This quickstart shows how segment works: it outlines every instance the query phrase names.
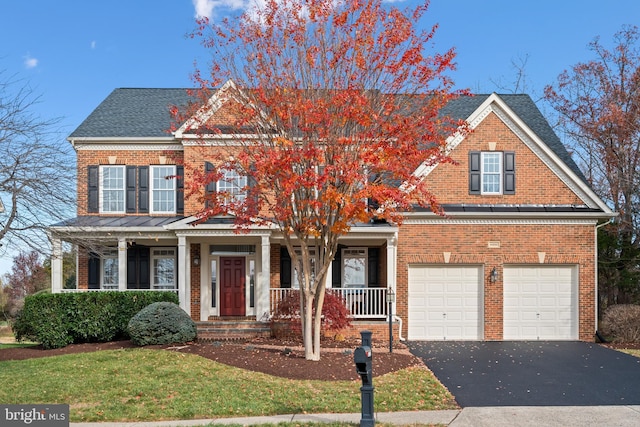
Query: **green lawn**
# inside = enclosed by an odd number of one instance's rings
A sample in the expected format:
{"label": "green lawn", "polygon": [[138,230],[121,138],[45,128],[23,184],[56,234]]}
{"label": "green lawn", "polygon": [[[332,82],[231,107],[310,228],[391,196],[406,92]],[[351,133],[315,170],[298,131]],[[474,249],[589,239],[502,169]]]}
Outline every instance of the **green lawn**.
{"label": "green lawn", "polygon": [[[227,366],[199,356],[170,351],[141,349],[126,349],[67,355],[18,361],[0,362],[0,401],[6,404],[69,403],[71,422],[92,421],[143,421],[268,415],[293,413],[360,412],[360,381],[327,382],[289,380]],[[457,408],[453,397],[442,387],[427,369],[415,367],[374,379],[376,411],[402,411],[448,409]]]}

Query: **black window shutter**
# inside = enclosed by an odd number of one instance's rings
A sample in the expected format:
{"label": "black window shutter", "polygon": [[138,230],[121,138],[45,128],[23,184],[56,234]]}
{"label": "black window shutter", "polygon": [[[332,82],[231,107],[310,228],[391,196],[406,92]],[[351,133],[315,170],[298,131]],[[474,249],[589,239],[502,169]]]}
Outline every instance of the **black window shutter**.
{"label": "black window shutter", "polygon": [[481,153],[477,151],[473,151],[469,153],[469,194],[481,194]]}
{"label": "black window shutter", "polygon": [[338,245],[338,249],[332,263],[332,288],[342,288],[342,251],[343,245]]}
{"label": "black window shutter", "polygon": [[138,213],[149,213],[149,166],[139,166],[138,169]]}
{"label": "black window shutter", "polygon": [[177,180],[176,185],[176,213],[184,213],[184,166],[177,166],[176,169]]}
{"label": "black window shutter", "polygon": [[87,211],[90,213],[99,213],[99,166],[88,166],[88,202]]}
{"label": "black window shutter", "polygon": [[377,287],[380,285],[378,279],[379,252],[380,252],[379,248],[368,248],[368,287]]}
{"label": "black window shutter", "polygon": [[504,152],[503,167],[504,179],[504,183],[503,194],[515,194],[515,152]]}
{"label": "black window shutter", "polygon": [[138,269],[139,289],[150,289],[150,247],[138,247]]}
{"label": "black window shutter", "polygon": [[127,250],[127,289],[138,289],[137,270],[137,247],[132,247]]}
{"label": "black window shutter", "polygon": [[291,259],[287,249],[285,246],[281,246],[280,267],[280,288],[292,288],[292,268]]}
{"label": "black window shutter", "polygon": [[136,176],[137,168],[134,166],[126,166],[126,213],[136,213]]}
{"label": "black window shutter", "polygon": [[143,246],[136,246],[128,248],[127,252],[127,289],[150,289],[150,248]]}
{"label": "black window shutter", "polygon": [[[216,183],[215,181],[211,181],[206,184],[205,189],[205,208],[209,208],[209,196],[216,191]],[[212,173],[215,169],[213,164],[210,162],[205,162],[204,166],[205,172],[205,178],[206,178],[208,174]]]}
{"label": "black window shutter", "polygon": [[100,257],[94,253],[90,253],[88,261],[88,289],[100,289]]}

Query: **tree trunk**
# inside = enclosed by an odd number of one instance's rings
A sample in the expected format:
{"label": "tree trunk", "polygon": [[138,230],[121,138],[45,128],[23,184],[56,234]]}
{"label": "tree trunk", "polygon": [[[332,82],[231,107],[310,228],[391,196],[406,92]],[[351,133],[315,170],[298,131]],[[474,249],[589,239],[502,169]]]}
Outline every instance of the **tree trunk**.
{"label": "tree trunk", "polygon": [[310,360],[319,360],[319,351],[317,351],[317,356],[313,345],[314,341],[313,322],[313,299],[308,295],[303,296],[304,311],[302,316],[303,322],[303,342],[305,354],[305,359]]}

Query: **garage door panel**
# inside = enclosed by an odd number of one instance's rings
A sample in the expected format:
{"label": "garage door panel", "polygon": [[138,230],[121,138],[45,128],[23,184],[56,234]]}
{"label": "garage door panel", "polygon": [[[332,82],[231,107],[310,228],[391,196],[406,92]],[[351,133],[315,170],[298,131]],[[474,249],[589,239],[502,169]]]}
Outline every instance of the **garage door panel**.
{"label": "garage door panel", "polygon": [[523,339],[534,340],[539,339],[556,340],[577,339],[578,334],[577,297],[577,266],[506,266],[504,270],[504,322],[503,335],[504,339]]}
{"label": "garage door panel", "polygon": [[[481,268],[477,266],[422,266],[409,268],[409,339],[431,339],[436,340],[453,339],[474,340],[481,339],[481,318],[480,314],[482,302],[481,289]],[[420,311],[427,313],[421,316]]]}

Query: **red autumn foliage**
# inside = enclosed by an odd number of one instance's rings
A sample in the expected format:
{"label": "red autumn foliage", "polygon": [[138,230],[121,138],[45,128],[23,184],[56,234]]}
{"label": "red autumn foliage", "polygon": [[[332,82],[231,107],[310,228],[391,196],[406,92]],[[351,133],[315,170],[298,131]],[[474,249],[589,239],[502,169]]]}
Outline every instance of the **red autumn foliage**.
{"label": "red autumn foliage", "polygon": [[[325,295],[322,311],[321,331],[338,331],[347,328],[351,325],[351,315],[342,298],[337,294],[328,291]],[[285,324],[287,329],[292,333],[299,336],[302,332],[300,318],[300,295],[298,290],[291,290],[278,304],[276,310],[271,319],[272,324]]]}
{"label": "red autumn foliage", "polygon": [[451,161],[447,154],[447,138],[456,132],[466,133],[465,124],[440,116],[440,109],[457,94],[448,73],[454,69],[454,49],[441,53],[428,51],[438,25],[427,25],[424,31],[419,28],[429,2],[402,11],[379,0],[274,0],[239,17],[214,23],[202,18],[194,35],[213,53],[209,77],[199,70],[193,75],[199,87],[192,108],[174,110],[176,135],[189,140],[190,150],[198,152],[185,161],[185,194],[205,206],[198,214],[200,221],[221,215],[232,217],[238,232],[264,225],[279,230],[299,277],[306,358],[319,358],[321,314],[328,271],[338,249],[338,240],[356,224],[383,221],[401,224],[404,213],[417,205],[440,212],[437,202],[417,169]]}

